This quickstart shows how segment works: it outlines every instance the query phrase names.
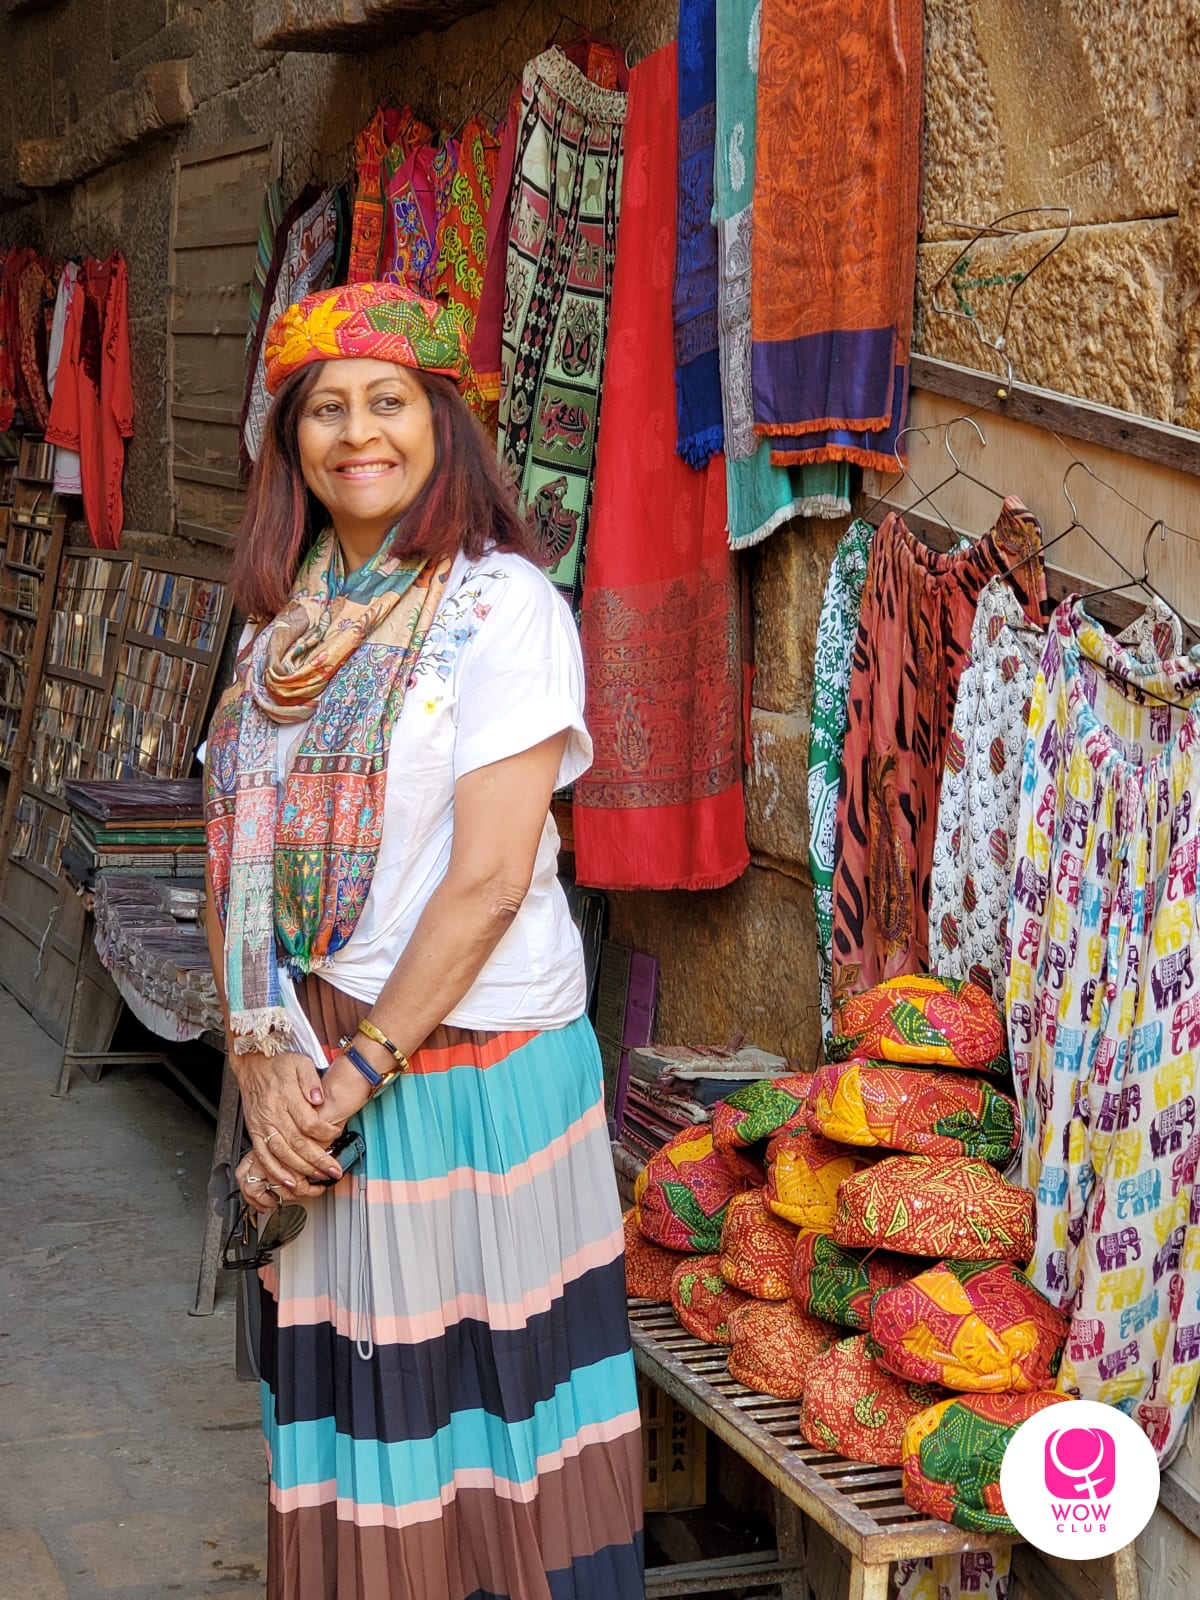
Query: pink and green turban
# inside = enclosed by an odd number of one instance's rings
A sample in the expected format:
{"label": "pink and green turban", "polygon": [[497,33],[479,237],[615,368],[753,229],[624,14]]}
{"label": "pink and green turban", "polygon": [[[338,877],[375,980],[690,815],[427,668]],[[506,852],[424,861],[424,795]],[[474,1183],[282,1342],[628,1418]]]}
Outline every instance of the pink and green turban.
{"label": "pink and green turban", "polygon": [[422,297],[402,284],[359,282],[310,294],[283,312],[269,329],[265,348],[266,390],[273,396],[288,377],[314,362],[342,358],[371,358],[450,377],[467,396],[475,388],[466,339],[458,308]]}

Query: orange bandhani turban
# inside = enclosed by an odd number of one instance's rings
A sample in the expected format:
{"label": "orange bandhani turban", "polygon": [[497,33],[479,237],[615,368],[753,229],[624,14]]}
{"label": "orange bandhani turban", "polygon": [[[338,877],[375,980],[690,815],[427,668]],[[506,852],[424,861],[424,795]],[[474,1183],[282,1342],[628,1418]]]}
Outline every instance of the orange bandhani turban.
{"label": "orange bandhani turban", "polygon": [[475,387],[459,308],[430,300],[397,283],[359,282],[310,294],[281,313],[268,332],[265,350],[265,379],[268,392],[273,395],[290,375],[315,362],[332,359],[366,357],[448,376],[467,394]]}

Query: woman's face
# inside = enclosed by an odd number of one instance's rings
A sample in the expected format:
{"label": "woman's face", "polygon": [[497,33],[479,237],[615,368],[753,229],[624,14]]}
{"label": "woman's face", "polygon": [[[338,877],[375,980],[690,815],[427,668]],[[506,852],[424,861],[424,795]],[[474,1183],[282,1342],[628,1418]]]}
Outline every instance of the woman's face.
{"label": "woman's face", "polygon": [[429,477],[435,460],[435,441],[430,403],[422,384],[410,369],[387,362],[362,357],[320,362],[315,380],[303,403],[297,433],[302,474],[309,489],[327,508],[338,536],[374,541],[373,550],[401,513],[411,505]]}

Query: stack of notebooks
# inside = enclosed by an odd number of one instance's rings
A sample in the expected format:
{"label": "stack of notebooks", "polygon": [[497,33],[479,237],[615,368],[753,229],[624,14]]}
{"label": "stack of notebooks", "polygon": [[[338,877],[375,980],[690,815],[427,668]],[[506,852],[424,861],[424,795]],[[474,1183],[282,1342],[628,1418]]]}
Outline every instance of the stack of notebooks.
{"label": "stack of notebooks", "polygon": [[649,1045],[629,1049],[629,1071],[618,1143],[623,1151],[635,1163],[644,1163],[681,1130],[709,1123],[713,1104],[747,1082],[785,1074],[790,1069],[785,1058],[747,1045],[726,1048]]}
{"label": "stack of notebooks", "polygon": [[71,811],[70,835],[61,855],[64,868],[78,882],[93,888],[98,873],[109,871],[132,872],[163,878],[204,876],[205,848],[201,781],[133,777],[114,781],[70,782],[65,785],[65,797]]}

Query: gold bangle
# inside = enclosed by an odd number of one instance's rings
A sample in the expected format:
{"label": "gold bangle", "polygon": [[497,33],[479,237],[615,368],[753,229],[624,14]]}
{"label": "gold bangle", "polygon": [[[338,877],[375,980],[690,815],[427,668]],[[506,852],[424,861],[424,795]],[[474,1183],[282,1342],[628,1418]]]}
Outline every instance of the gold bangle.
{"label": "gold bangle", "polygon": [[389,1053],[396,1062],[398,1071],[407,1071],[411,1064],[404,1052],[375,1024],[370,1019],[364,1018],[358,1022],[357,1031]]}

